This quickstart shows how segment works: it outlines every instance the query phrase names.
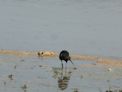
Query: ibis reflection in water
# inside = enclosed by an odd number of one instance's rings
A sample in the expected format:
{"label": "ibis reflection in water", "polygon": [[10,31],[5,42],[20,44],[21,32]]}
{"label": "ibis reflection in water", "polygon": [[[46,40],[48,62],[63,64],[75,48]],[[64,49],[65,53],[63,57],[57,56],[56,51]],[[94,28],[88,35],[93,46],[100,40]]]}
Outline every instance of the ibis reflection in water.
{"label": "ibis reflection in water", "polygon": [[71,77],[72,71],[70,70],[59,68],[53,68],[53,74],[54,72],[53,77],[53,78],[57,79],[58,87],[60,90],[64,90],[67,89],[69,82],[69,81]]}

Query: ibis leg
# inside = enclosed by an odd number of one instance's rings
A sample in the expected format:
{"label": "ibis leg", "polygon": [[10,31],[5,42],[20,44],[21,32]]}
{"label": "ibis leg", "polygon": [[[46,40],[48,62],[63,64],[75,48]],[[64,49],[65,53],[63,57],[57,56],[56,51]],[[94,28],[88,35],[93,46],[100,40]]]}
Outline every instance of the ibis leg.
{"label": "ibis leg", "polygon": [[61,60],[62,68],[63,70],[63,62]]}

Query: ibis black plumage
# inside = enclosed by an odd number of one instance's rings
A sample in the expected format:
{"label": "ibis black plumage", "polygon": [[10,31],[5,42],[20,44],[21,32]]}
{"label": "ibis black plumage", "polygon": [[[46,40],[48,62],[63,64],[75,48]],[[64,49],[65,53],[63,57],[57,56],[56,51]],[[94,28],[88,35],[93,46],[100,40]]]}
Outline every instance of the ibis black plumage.
{"label": "ibis black plumage", "polygon": [[60,58],[62,65],[62,69],[63,67],[63,65],[62,60],[63,60],[67,63],[69,61],[73,64],[72,60],[71,62],[71,57],[69,56],[69,52],[66,50],[62,50],[59,55],[59,60]]}

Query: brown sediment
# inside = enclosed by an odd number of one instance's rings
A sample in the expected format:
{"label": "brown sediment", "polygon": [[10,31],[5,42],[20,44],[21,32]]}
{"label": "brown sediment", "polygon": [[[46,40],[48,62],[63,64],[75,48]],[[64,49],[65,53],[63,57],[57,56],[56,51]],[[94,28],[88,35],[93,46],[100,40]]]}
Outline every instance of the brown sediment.
{"label": "brown sediment", "polygon": [[109,58],[105,57],[96,56],[84,55],[73,55],[71,56],[73,60],[79,60],[90,61],[94,61],[97,63],[95,64],[100,64],[113,66],[122,67],[122,59],[116,59],[118,58],[114,59],[111,58],[107,57]]}
{"label": "brown sediment", "polygon": [[55,52],[49,51],[25,51],[11,50],[0,50],[0,54],[11,55],[13,55],[22,57],[26,56],[24,57],[29,56],[43,56],[41,57],[50,56],[55,56],[57,54]]}
{"label": "brown sediment", "polygon": [[88,60],[93,61],[94,61],[99,57],[95,56],[85,55],[73,55],[70,57],[74,60],[85,60],[90,61]]}
{"label": "brown sediment", "polygon": [[35,55],[35,52],[24,51],[12,50],[0,50],[0,54],[10,55],[21,56],[31,56]]}
{"label": "brown sediment", "polygon": [[122,67],[122,60],[116,59],[103,58],[100,58],[97,63],[107,65],[113,66],[114,68],[114,66],[118,67]]}
{"label": "brown sediment", "polygon": [[[83,55],[71,55],[72,60],[80,60],[89,61],[93,61],[97,63],[95,64],[100,64],[113,66],[122,67],[122,59],[116,59],[118,58],[115,59],[103,57],[97,56]],[[11,50],[0,50],[0,54],[11,55],[19,56],[20,57],[32,56],[45,57],[57,57],[58,55],[58,53],[51,51],[25,51]]]}

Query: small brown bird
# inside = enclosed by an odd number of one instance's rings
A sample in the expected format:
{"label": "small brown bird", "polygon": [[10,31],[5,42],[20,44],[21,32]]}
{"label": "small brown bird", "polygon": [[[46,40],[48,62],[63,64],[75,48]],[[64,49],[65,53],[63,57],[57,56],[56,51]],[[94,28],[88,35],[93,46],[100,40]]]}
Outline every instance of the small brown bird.
{"label": "small brown bird", "polygon": [[71,57],[69,56],[69,52],[65,50],[62,50],[59,55],[59,60],[60,58],[62,65],[62,69],[63,67],[63,65],[62,60],[64,60],[67,64],[68,60],[73,64],[72,60],[71,62]]}

